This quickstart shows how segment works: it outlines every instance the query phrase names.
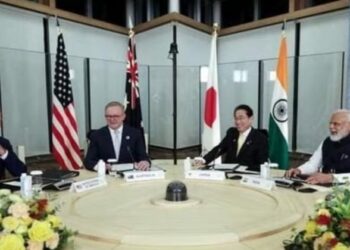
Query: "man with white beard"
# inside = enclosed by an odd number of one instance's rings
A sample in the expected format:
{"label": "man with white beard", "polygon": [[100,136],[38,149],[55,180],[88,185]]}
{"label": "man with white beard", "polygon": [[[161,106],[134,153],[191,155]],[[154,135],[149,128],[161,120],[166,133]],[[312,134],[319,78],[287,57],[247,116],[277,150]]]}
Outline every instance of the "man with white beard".
{"label": "man with white beard", "polygon": [[334,177],[335,179],[337,174],[350,173],[350,110],[341,109],[332,113],[329,125],[330,134],[320,145],[308,161],[297,168],[292,168],[286,172],[286,177],[293,177],[301,174],[304,175],[310,175],[306,180],[306,182],[311,184],[326,183],[332,183]]}

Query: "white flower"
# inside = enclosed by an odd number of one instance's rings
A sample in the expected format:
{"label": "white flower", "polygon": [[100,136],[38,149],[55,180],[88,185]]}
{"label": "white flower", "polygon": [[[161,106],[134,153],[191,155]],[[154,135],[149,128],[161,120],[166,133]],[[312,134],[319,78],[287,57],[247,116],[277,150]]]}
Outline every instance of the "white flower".
{"label": "white flower", "polygon": [[57,248],[59,241],[59,235],[58,233],[54,233],[52,237],[48,240],[45,242],[45,246],[50,249],[54,249]]}
{"label": "white flower", "polygon": [[28,205],[27,205],[24,203],[20,202],[16,202],[9,207],[8,212],[8,213],[13,215],[16,218],[27,218],[29,215],[28,211],[29,209]]}
{"label": "white flower", "polygon": [[43,242],[39,242],[30,240],[29,239],[28,244],[27,250],[43,250]]}

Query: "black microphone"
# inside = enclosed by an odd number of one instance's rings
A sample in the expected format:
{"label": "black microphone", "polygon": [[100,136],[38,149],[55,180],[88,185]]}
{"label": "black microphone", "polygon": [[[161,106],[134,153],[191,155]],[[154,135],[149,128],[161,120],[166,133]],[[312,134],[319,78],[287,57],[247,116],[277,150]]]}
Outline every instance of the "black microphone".
{"label": "black microphone", "polygon": [[219,147],[214,156],[214,158],[212,162],[214,163],[209,165],[208,163],[205,167],[205,169],[210,169],[214,170],[215,168],[215,162],[216,158],[218,158],[221,154],[222,150],[221,147]]}
{"label": "black microphone", "polygon": [[135,166],[136,162],[134,158],[131,150],[129,146],[127,146],[127,150],[131,159],[132,159],[133,165],[133,170],[135,171],[136,170]]}

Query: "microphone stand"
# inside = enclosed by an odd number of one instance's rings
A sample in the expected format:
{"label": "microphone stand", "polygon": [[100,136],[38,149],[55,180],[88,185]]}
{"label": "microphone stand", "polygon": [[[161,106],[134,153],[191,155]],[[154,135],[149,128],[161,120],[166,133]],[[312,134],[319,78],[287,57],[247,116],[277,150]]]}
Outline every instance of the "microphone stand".
{"label": "microphone stand", "polygon": [[133,165],[133,171],[136,171],[137,170],[135,166],[136,162],[134,158],[131,150],[129,146],[127,146],[127,150],[131,159],[132,159]]}

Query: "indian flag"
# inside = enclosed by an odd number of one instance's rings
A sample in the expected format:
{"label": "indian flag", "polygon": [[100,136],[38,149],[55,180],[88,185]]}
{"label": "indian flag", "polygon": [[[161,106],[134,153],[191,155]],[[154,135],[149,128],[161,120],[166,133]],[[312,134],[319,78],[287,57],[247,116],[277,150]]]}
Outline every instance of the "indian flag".
{"label": "indian flag", "polygon": [[271,161],[279,164],[279,168],[286,169],[288,168],[288,118],[287,97],[288,83],[287,79],[288,75],[287,68],[287,45],[285,33],[283,24],[281,41],[278,58],[276,73],[276,79],[273,92],[271,104],[271,108],[269,120],[269,156]]}

